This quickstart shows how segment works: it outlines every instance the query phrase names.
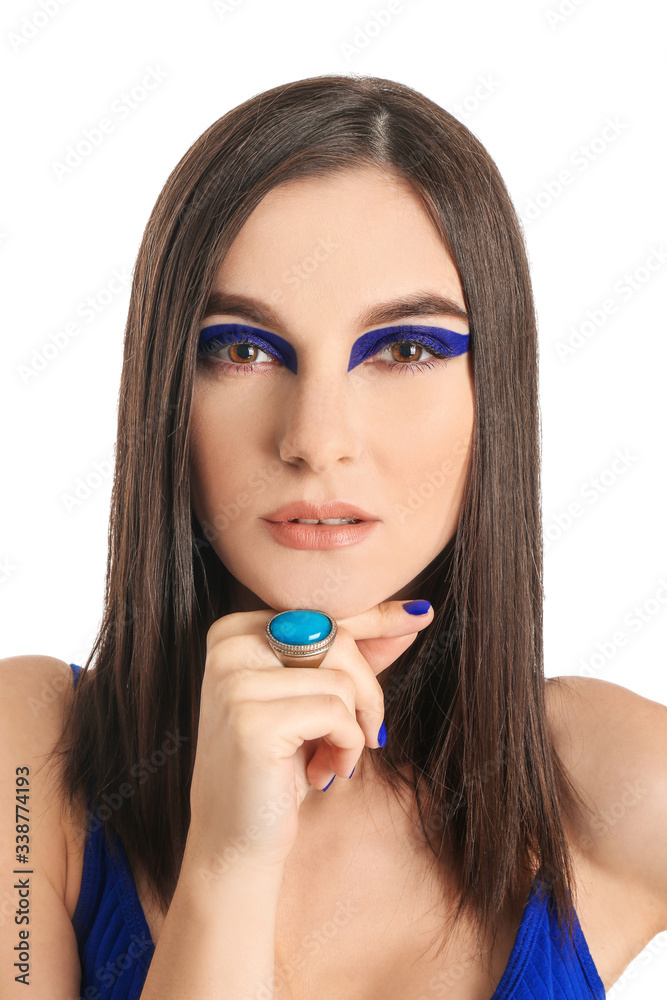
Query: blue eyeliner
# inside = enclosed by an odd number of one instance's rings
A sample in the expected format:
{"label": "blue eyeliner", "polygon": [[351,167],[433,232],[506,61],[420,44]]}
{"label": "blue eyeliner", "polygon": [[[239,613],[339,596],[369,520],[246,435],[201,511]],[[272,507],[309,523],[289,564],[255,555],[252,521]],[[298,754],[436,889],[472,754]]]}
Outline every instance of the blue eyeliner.
{"label": "blue eyeliner", "polygon": [[226,344],[239,342],[241,337],[247,334],[246,338],[286,365],[289,370],[296,374],[297,368],[296,352],[288,342],[278,335],[249,325],[234,323],[226,323],[205,327],[200,332],[198,351],[205,353],[201,350],[213,339],[222,347]]}
{"label": "blue eyeliner", "polygon": [[442,352],[448,357],[455,357],[468,351],[469,334],[461,334],[443,328],[410,324],[394,326],[373,330],[361,336],[353,345],[348,370],[349,371],[368,358],[373,356],[385,346],[398,340],[417,341],[427,347]]}
{"label": "blue eyeliner", "polygon": [[[361,336],[352,347],[348,371],[380,351],[384,346],[401,340],[418,342],[427,348],[443,353],[448,358],[465,353],[469,346],[469,334],[462,334],[439,327],[419,325],[396,325],[373,330]],[[249,325],[236,323],[226,323],[205,327],[200,332],[198,349],[201,354],[209,353],[204,348],[213,340],[221,346],[230,343],[251,342],[282,362],[292,373],[297,374],[297,361],[295,349],[285,340],[278,335]]]}

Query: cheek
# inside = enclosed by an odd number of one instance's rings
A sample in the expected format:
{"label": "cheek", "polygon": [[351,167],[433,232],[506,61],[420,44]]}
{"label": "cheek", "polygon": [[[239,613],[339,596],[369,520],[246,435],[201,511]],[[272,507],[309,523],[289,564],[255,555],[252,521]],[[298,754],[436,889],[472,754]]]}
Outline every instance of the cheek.
{"label": "cheek", "polygon": [[387,451],[388,456],[393,453],[389,477],[399,488],[394,493],[395,508],[403,518],[411,510],[410,521],[421,520],[425,523],[431,521],[440,525],[443,519],[448,526],[458,512],[469,459],[474,413],[472,384],[468,365],[460,371],[461,378],[444,381],[431,392],[422,395],[408,411],[394,438],[393,451]]}
{"label": "cheek", "polygon": [[228,477],[223,474],[223,450],[220,446],[220,434],[215,428],[223,426],[219,423],[213,408],[205,397],[199,399],[195,396],[192,407],[189,434],[191,501],[195,514],[200,521],[211,516],[214,499],[220,499],[222,491],[228,482]]}
{"label": "cheek", "polygon": [[248,420],[243,414],[227,412],[213,393],[208,393],[204,390],[193,397],[189,433],[191,503],[198,521],[221,521],[221,512],[245,508],[249,492],[249,484],[257,467],[257,456],[248,443]]}

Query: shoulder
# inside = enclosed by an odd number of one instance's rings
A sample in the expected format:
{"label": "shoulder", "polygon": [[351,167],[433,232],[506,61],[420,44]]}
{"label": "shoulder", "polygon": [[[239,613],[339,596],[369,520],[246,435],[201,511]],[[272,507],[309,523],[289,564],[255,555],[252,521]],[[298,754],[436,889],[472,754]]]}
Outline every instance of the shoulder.
{"label": "shoulder", "polygon": [[[16,845],[16,858],[27,859],[16,874],[16,865],[5,863],[0,870],[0,898],[18,902],[19,892],[23,898],[21,918],[11,922],[0,919],[0,948],[7,956],[15,946],[20,932],[25,939],[28,932],[18,930],[16,923],[29,924],[30,953],[40,957],[30,968],[30,984],[36,997],[78,996],[81,974],[76,939],[65,899],[68,863],[68,846],[54,762],[58,760],[48,756],[61,734],[68,692],[73,691],[73,671],[67,663],[50,656],[26,655],[0,659],[0,839],[4,845]],[[8,975],[3,971],[0,982],[8,982]]]}
{"label": "shoulder", "polygon": [[578,844],[593,864],[612,878],[629,886],[642,898],[648,921],[656,934],[667,929],[667,738],[667,707],[617,684],[600,679],[575,676],[560,676],[546,682],[548,717],[555,749],[574,783],[593,810],[585,819],[585,831]]}
{"label": "shoulder", "polygon": [[[53,759],[48,756],[61,734],[67,698],[73,690],[73,672],[70,665],[54,657],[38,655],[23,655],[0,659],[0,753],[6,774],[26,776],[28,780],[30,815],[30,841],[44,846],[43,860],[49,879],[56,890],[64,892],[67,850]],[[12,783],[12,796],[16,791]]]}
{"label": "shoulder", "polygon": [[[4,696],[22,695],[22,700],[26,705],[30,714],[37,718],[50,706],[56,705],[56,709],[62,709],[66,697],[73,689],[74,672],[69,664],[55,657],[35,654],[0,658],[0,682]],[[53,711],[47,714],[55,715]]]}

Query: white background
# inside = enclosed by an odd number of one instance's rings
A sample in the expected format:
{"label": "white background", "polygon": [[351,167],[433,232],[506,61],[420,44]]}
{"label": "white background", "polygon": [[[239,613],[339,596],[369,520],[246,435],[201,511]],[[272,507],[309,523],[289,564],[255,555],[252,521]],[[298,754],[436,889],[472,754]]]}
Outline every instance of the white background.
{"label": "white background", "polygon": [[[2,198],[0,205],[2,350],[2,532],[0,540],[1,656],[40,653],[83,664],[101,617],[117,401],[130,275],[149,213],[170,171],[196,138],[231,107],[274,85],[325,73],[363,73],[396,79],[419,90],[463,120],[494,157],[523,221],[538,308],[543,449],[546,667],[548,675],[590,673],[667,704],[664,640],[667,599],[667,548],[665,532],[665,276],[667,272],[664,51],[658,3],[580,0],[449,3],[433,0],[370,3],[249,0],[214,3],[54,0],[2,4]],[[667,933],[656,937],[608,995],[644,1000],[663,998],[667,967]],[[105,117],[114,128],[77,166],[57,177],[56,166]],[[73,321],[79,333],[54,350],[38,371],[38,355]],[[89,322],[79,310],[90,295],[99,310]],[[122,292],[107,294],[114,272],[126,276]],[[149,73],[152,90],[133,91]],[[578,329],[579,345],[561,353]],[[564,169],[572,182],[557,187]],[[390,11],[379,28],[376,13]],[[579,516],[566,518],[574,503]]]}

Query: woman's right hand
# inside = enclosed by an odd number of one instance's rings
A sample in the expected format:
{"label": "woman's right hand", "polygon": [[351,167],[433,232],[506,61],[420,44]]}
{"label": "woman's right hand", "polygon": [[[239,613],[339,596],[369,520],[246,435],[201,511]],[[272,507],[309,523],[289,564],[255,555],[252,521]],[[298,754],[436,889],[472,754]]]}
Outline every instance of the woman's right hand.
{"label": "woman's right hand", "polygon": [[378,733],[384,718],[384,695],[376,676],[410,646],[420,630],[432,621],[433,609],[418,617],[405,612],[400,601],[389,601],[337,622],[338,632],[320,667],[284,667],[266,640],[265,625],[278,611],[235,612],[217,619],[208,631],[206,661],[201,693],[196,753],[190,793],[191,815],[186,851],[190,864],[209,866],[217,859],[221,867],[237,858],[257,869],[275,872],[283,866],[296,839],[299,807],[311,788],[323,789],[334,774],[348,779],[365,746],[378,748]]}

